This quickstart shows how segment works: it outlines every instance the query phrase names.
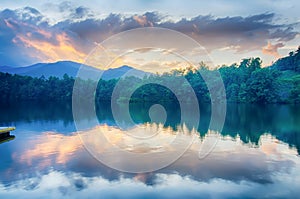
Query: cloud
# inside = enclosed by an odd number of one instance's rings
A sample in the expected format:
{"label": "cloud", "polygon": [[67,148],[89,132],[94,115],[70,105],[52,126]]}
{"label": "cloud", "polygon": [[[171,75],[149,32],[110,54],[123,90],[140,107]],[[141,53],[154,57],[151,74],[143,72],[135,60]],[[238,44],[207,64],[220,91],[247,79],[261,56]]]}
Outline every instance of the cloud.
{"label": "cloud", "polygon": [[81,149],[82,146],[79,137],[75,135],[69,136],[67,137],[63,135],[59,134],[54,134],[53,132],[49,132],[44,136],[40,136],[38,139],[41,144],[37,144],[33,143],[34,146],[35,147],[26,151],[19,157],[19,161],[25,164],[32,166],[34,158],[35,159],[40,158],[42,157],[46,159],[49,155],[50,154],[57,153],[56,159],[48,162],[41,162],[39,163],[35,162],[33,163],[38,163],[34,165],[39,165],[40,169],[55,163],[60,164],[66,164],[70,159],[72,157],[67,154],[71,154]]}
{"label": "cloud", "polygon": [[[89,156],[87,150],[96,152],[96,157],[101,154],[100,160],[106,163],[117,160],[113,157],[119,157],[118,162],[125,167],[132,166],[142,166],[154,165],[156,161],[168,158],[163,155],[159,158],[149,159],[149,156],[145,156],[139,164],[134,163],[136,159],[126,156],[120,156],[122,150],[130,151],[138,154],[145,153],[153,153],[153,155],[162,150],[169,151],[169,158],[175,150],[179,151],[184,150],[185,142],[190,142],[191,136],[196,136],[193,143],[183,156],[167,167],[158,171],[167,174],[176,171],[183,175],[192,176],[195,180],[208,182],[213,179],[220,178],[229,181],[238,182],[244,180],[265,184],[276,182],[272,177],[272,173],[280,173],[280,176],[284,175],[295,168],[299,168],[300,163],[296,158],[297,152],[295,148],[289,148],[289,146],[279,142],[276,138],[265,135],[260,138],[261,145],[254,148],[238,140],[227,139],[224,137],[220,137],[217,144],[212,152],[204,159],[198,158],[199,150],[207,140],[200,140],[197,134],[188,131],[180,136],[180,141],[175,146],[169,142],[173,141],[176,135],[173,130],[167,129],[162,133],[148,139],[137,139],[127,135],[129,134],[139,137],[147,137],[162,127],[158,125],[143,125],[144,132],[141,133],[140,128],[137,127],[127,132],[115,127],[104,125],[98,126],[91,130],[84,132],[79,132],[81,139],[80,141],[77,132],[66,135],[50,132],[44,133],[31,140],[29,145],[21,146],[19,150],[14,153],[13,157],[14,163],[12,167],[3,172],[14,170],[16,173],[24,167],[29,168],[27,173],[36,172],[36,168],[40,170],[46,170],[52,165],[60,166],[62,165],[66,166],[68,171],[76,171],[87,174],[88,176],[101,174],[105,178],[111,179],[120,174],[119,172],[108,167]],[[12,176],[1,173],[4,178],[1,179],[9,182],[14,180],[19,176]],[[145,177],[151,184],[156,183],[151,180],[151,173],[147,173]],[[101,139],[101,133],[105,134],[106,141]],[[217,135],[216,132],[211,131],[210,133]],[[30,167],[35,164],[37,167]],[[110,155],[105,157],[105,153]],[[207,148],[201,148],[205,151]],[[183,127],[180,131],[184,131]],[[83,140],[84,146],[81,143]]]}
{"label": "cloud", "polygon": [[77,7],[75,10],[74,14],[72,16],[76,18],[82,18],[89,14],[89,11],[91,11],[87,8],[80,6],[81,7]]}
{"label": "cloud", "polygon": [[[142,27],[156,27],[167,28],[181,32],[191,37],[197,41],[210,52],[216,49],[230,49],[237,53],[242,53],[261,49],[264,47],[266,52],[272,52],[272,46],[266,46],[269,40],[275,41],[284,45],[285,42],[293,40],[298,33],[294,28],[296,24],[279,24],[274,21],[275,14],[271,13],[267,13],[244,17],[239,16],[231,17],[198,16],[190,19],[183,18],[176,21],[169,20],[164,16],[156,12],[149,12],[139,15],[131,15],[111,14],[104,18],[100,19],[93,15],[92,11],[85,7],[65,6],[63,2],[58,8],[62,13],[66,12],[65,19],[55,24],[51,24],[48,19],[41,14],[38,10],[28,7],[22,9],[12,10],[7,9],[0,12],[0,28],[1,34],[0,61],[0,65],[25,65],[31,63],[45,61],[69,60],[82,62],[87,55],[95,46],[95,42],[99,43],[111,36],[124,31]],[[182,45],[179,41],[174,41],[175,44]],[[15,53],[18,53],[18,59],[15,58]],[[281,46],[275,46],[275,49]]]}
{"label": "cloud", "polygon": [[[148,185],[135,178],[132,179],[121,177],[117,180],[111,181],[106,179],[101,176],[90,177],[74,172],[68,172],[64,173],[56,170],[53,170],[45,174],[39,174],[38,177],[30,177],[17,181],[12,185],[5,187],[1,182],[0,187],[0,195],[4,198],[12,198],[22,196],[22,198],[43,198],[51,196],[51,198],[93,198],[98,196],[102,198],[250,198],[259,198],[263,196],[267,198],[292,198],[300,193],[298,188],[299,178],[287,178],[284,176],[273,175],[278,179],[277,183],[267,185],[253,182],[243,181],[238,183],[221,179],[214,179],[209,182],[198,181],[188,176],[182,176],[178,174],[163,174],[159,173],[154,175],[155,181],[155,185]],[[295,175],[297,170],[291,171]]]}
{"label": "cloud", "polygon": [[210,16],[199,16],[189,20],[182,19],[182,20],[176,23],[166,23],[165,27],[174,29],[189,35],[201,44],[209,51],[216,49],[227,47],[230,47],[237,52],[242,52],[260,49],[262,45],[265,45],[268,39],[272,38],[278,40],[284,41],[293,39],[297,33],[290,28],[286,29],[284,25],[273,25],[272,22],[275,14],[262,14],[248,17],[238,17],[214,18]]}
{"label": "cloud", "polygon": [[22,65],[31,64],[35,62],[53,62],[59,60],[72,60],[82,62],[86,55],[86,53],[77,48],[77,44],[81,44],[79,39],[77,41],[77,36],[68,31],[51,26],[43,16],[36,10],[32,8],[26,7],[26,8],[13,11],[11,10],[5,10],[0,13],[0,18],[1,44],[0,51],[5,52],[5,54],[0,54],[1,61],[0,65]]}
{"label": "cloud", "polygon": [[[53,132],[40,134],[30,141],[29,145],[21,145],[14,153],[12,157],[14,161],[10,168],[1,172],[0,191],[0,197],[4,198],[15,197],[21,195],[25,198],[45,197],[50,195],[56,198],[79,198],[100,195],[104,197],[140,198],[144,196],[163,198],[182,198],[203,196],[203,198],[215,198],[252,197],[256,198],[262,195],[270,198],[279,197],[288,198],[299,194],[299,185],[300,163],[296,149],[292,148],[269,135],[261,136],[259,148],[248,144],[243,144],[239,138],[233,139],[225,136],[220,138],[212,153],[204,159],[198,159],[199,150],[204,140],[197,139],[183,156],[168,167],[152,173],[134,174],[122,173],[101,165],[83,148],[76,132],[66,135]],[[101,125],[102,131],[96,131],[106,133],[110,141],[120,147],[120,142],[126,143],[126,147],[134,147],[139,150],[140,145],[134,145],[136,140],[124,133],[118,128]],[[158,142],[149,142],[152,146],[166,141],[176,134],[166,132],[156,138]],[[119,156],[118,160],[139,164],[153,164],[152,160],[148,158],[138,163],[125,157]],[[90,142],[98,142],[98,135],[90,132],[80,132],[93,137]],[[103,145],[97,145],[100,152],[107,146]],[[116,158],[109,153],[110,158],[116,161]],[[149,126],[153,130],[158,128]],[[192,136],[188,132],[185,136]],[[215,131],[213,135],[219,135]]]}
{"label": "cloud", "polygon": [[265,54],[274,56],[275,58],[279,58],[280,56],[280,54],[278,52],[278,48],[284,47],[284,44],[282,42],[272,45],[271,42],[268,42],[267,46],[266,46],[262,48],[262,52]]}
{"label": "cloud", "polygon": [[165,17],[155,12],[148,12],[142,15],[135,15],[131,17],[125,17],[121,15],[110,14],[106,19],[88,19],[80,22],[68,23],[62,23],[64,27],[68,27],[73,32],[79,35],[84,39],[91,39],[95,41],[100,42],[113,34],[139,27],[159,27],[173,29],[192,37],[202,45],[209,51],[221,48],[229,47],[239,52],[257,50],[268,43],[266,42],[270,39],[281,41],[290,41],[299,33],[293,30],[293,25],[289,25],[273,24],[274,14],[263,14],[246,17],[235,17],[215,18],[211,16],[200,16],[190,19],[186,19],[184,18],[176,22],[172,21],[164,21]]}

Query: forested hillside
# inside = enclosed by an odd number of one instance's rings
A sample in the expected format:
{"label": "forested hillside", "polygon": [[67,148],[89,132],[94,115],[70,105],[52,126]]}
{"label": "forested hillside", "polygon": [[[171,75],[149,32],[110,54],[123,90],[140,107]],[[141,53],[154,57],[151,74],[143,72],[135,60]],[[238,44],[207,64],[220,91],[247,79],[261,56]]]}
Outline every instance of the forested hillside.
{"label": "forested hillside", "polygon": [[[214,71],[208,70],[205,65],[200,65],[198,71],[192,68],[180,69],[159,75],[150,75],[141,79],[133,77],[126,77],[121,79],[103,80],[99,81],[95,99],[98,101],[105,100],[110,100],[113,91],[117,83],[123,87],[119,92],[119,96],[125,96],[125,93],[132,91],[131,101],[177,101],[176,96],[168,89],[162,85],[173,84],[177,89],[177,95],[182,95],[186,101],[189,101],[189,85],[181,80],[183,75],[194,90],[199,101],[204,102],[210,102],[210,95],[205,81],[202,79],[203,74],[212,86],[216,81],[215,71],[218,70],[222,77],[226,91],[226,98],[228,102],[241,103],[300,103],[300,47],[298,50],[289,54],[289,56],[279,59],[271,67],[262,68],[260,58],[250,58],[244,59],[238,64],[233,64],[230,66],[222,66]],[[75,78],[64,75],[62,79],[55,77],[43,78],[45,77],[35,78],[27,76],[13,75],[6,73],[0,73],[0,101],[31,100],[71,101]],[[87,97],[84,93],[91,89],[91,82],[87,81],[79,80],[82,96]],[[119,97],[118,102],[126,99]],[[219,89],[217,84],[214,88]]]}

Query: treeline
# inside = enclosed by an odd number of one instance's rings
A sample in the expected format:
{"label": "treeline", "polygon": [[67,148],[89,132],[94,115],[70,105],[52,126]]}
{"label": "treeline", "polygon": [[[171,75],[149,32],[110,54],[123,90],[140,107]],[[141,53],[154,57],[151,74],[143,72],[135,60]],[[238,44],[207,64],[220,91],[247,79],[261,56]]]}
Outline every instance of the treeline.
{"label": "treeline", "polygon": [[30,100],[39,100],[43,101],[47,100],[52,101],[62,101],[71,100],[72,96],[72,92],[74,81],[74,79],[65,74],[63,80],[56,77],[49,77],[47,80],[43,77],[35,78],[28,76],[13,75],[6,73],[0,73],[0,90],[1,94],[0,97],[1,101],[5,101]]}
{"label": "treeline", "polygon": [[[300,48],[296,51],[290,53],[288,57],[280,59],[270,67],[265,68],[261,68],[261,62],[260,58],[253,58],[243,59],[240,64],[234,64],[230,66],[223,66],[213,71],[208,69],[205,65],[201,64],[198,71],[192,68],[180,69],[159,75],[151,75],[142,79],[135,77],[127,77],[120,79],[116,79],[105,81],[100,79],[94,96],[89,96],[84,93],[95,93],[90,91],[93,87],[94,83],[89,80],[78,80],[79,84],[78,89],[82,97],[93,97],[97,101],[109,101],[117,84],[118,89],[115,93],[118,97],[117,101],[124,101],[130,97],[131,102],[138,101],[176,101],[178,97],[187,101],[191,100],[191,91],[190,87],[192,87],[199,101],[204,102],[211,102],[211,96],[208,90],[208,84],[212,87],[214,92],[220,95],[214,98],[215,101],[221,100],[225,97],[221,91],[216,71],[221,75],[226,91],[226,98],[228,102],[243,103],[300,103]],[[75,79],[66,75],[61,79],[52,76],[47,79],[43,77],[38,78],[0,73],[0,101],[7,101],[28,100],[51,101],[71,101],[74,83]],[[168,87],[175,88],[176,93],[173,93]],[[131,96],[126,95],[133,92]]]}

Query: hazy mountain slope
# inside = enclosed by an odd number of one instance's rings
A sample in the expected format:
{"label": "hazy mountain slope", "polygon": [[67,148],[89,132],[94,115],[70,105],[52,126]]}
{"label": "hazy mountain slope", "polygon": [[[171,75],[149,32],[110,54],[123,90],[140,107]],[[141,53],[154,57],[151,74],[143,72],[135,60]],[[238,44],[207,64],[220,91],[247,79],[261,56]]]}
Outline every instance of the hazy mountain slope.
{"label": "hazy mountain slope", "polygon": [[87,72],[88,76],[92,78],[99,72],[103,72],[102,79],[108,80],[110,79],[119,78],[122,76],[136,76],[141,78],[145,75],[150,74],[143,71],[134,69],[134,68],[127,66],[122,66],[118,68],[109,69],[105,71],[100,70],[90,66],[83,65],[79,63],[68,61],[61,61],[53,63],[40,63],[29,66],[23,67],[18,67],[0,66],[0,72],[6,72],[11,74],[26,75],[26,76],[39,77],[43,76],[47,78],[51,76],[62,78],[65,73],[72,77],[75,77],[80,67],[84,67],[85,71]]}

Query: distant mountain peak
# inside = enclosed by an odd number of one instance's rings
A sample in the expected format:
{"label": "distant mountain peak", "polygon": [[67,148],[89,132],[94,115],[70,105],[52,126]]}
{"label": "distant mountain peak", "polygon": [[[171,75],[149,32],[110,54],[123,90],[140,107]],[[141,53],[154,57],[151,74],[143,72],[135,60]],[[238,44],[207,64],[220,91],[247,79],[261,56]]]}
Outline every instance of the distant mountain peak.
{"label": "distant mountain peak", "polygon": [[122,69],[134,69],[134,68],[127,65],[124,65],[118,68]]}
{"label": "distant mountain peak", "polygon": [[[47,78],[51,76],[56,76],[54,77],[62,78],[65,73],[71,77],[76,77],[78,71],[81,66],[84,66],[86,70],[88,75],[92,77],[97,76],[97,72],[102,70],[83,64],[71,61],[58,61],[53,63],[39,63],[24,67],[0,67],[0,72],[23,75],[26,76],[39,77],[43,76]],[[131,76],[141,77],[150,74],[141,70],[134,69],[134,68],[127,65],[124,65],[117,68],[112,68],[105,71],[102,76],[102,79],[107,80],[111,79],[115,79],[123,77],[130,75]],[[130,70],[130,74],[125,74]]]}
{"label": "distant mountain peak", "polygon": [[106,70],[111,70],[109,71],[114,70],[118,70],[127,71],[133,69],[134,69],[134,68],[127,65],[125,65],[115,68],[110,68]]}

